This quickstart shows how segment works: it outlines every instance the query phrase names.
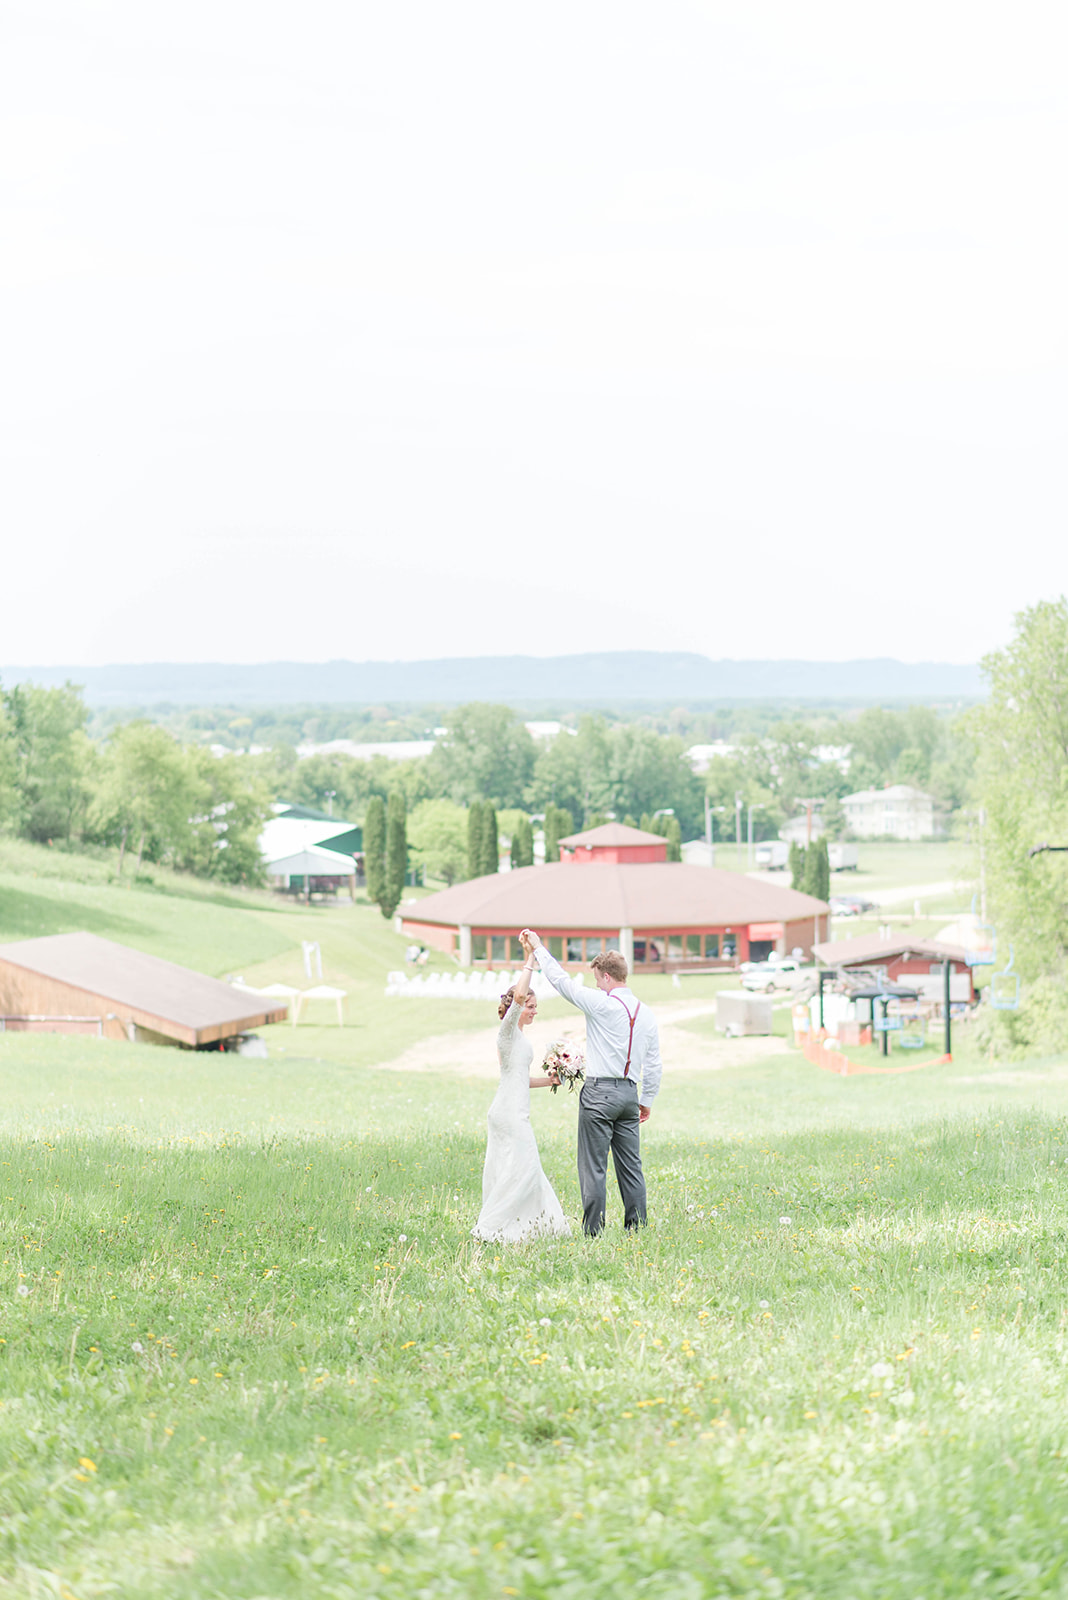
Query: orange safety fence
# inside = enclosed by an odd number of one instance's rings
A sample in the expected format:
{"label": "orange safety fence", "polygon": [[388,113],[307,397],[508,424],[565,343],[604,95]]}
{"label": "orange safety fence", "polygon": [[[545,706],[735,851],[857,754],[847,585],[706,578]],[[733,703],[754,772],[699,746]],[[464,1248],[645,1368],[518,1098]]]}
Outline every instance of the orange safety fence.
{"label": "orange safety fence", "polygon": [[841,1075],[902,1074],[933,1066],[948,1064],[953,1060],[951,1054],[898,1066],[876,1066],[852,1061],[839,1050],[827,1048],[826,1041],[828,1037],[826,1030],[816,1032],[802,1031],[795,1034],[795,1039],[808,1060],[824,1070]]}

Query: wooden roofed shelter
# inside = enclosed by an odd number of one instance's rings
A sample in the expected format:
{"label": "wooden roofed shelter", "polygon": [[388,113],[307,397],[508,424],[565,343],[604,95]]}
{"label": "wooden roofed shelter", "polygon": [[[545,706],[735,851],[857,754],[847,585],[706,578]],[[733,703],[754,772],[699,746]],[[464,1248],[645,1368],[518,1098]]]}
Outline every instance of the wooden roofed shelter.
{"label": "wooden roofed shelter", "polygon": [[90,1031],[71,1026],[80,1022],[106,1037],[172,1043],[197,1049],[215,1045],[257,1027],[286,1020],[286,1004],[258,1005],[249,991],[87,932],[73,932],[0,945],[0,1018],[5,1028],[24,1031]]}
{"label": "wooden roofed shelter", "polygon": [[887,938],[877,933],[819,942],[814,947],[814,955],[824,966],[844,972],[870,970],[884,971],[890,983],[917,984],[920,993],[936,1000],[941,996],[943,963],[949,961],[951,973],[951,998],[954,1003],[975,1004],[974,971],[962,946],[941,941],[909,936],[904,933]]}

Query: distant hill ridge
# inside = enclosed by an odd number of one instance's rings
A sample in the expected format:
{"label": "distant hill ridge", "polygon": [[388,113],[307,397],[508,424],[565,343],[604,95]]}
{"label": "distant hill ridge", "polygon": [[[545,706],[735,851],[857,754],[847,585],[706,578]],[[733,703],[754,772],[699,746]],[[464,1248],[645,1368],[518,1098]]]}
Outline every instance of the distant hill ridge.
{"label": "distant hill ridge", "polygon": [[0,668],[0,682],[7,688],[23,680],[54,687],[68,679],[84,687],[87,701],[94,706],[138,705],[459,703],[473,700],[586,704],[652,701],[669,704],[719,701],[787,699],[821,701],[972,699],[985,693],[978,666],[941,663],[903,663],[887,658],[844,662],[715,660],[693,653],[627,651],[548,657],[512,656],[421,661],[229,664],[210,663]]}

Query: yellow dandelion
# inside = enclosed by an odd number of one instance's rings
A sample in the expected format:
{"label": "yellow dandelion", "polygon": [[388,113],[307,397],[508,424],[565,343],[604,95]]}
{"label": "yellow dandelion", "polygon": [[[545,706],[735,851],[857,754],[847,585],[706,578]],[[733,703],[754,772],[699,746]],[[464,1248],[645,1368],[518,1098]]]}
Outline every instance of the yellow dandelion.
{"label": "yellow dandelion", "polygon": [[79,1460],[79,1466],[88,1473],[96,1473],[98,1469],[95,1463],[89,1457],[81,1457]]}

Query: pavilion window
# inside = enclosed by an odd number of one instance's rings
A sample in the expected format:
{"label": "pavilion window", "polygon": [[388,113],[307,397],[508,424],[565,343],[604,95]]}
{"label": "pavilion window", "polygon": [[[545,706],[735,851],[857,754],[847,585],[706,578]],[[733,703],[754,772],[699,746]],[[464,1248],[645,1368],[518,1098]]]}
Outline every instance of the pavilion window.
{"label": "pavilion window", "polygon": [[719,959],[719,934],[705,934],[705,955],[706,959]]}
{"label": "pavilion window", "polygon": [[737,952],[737,945],[736,936],[732,933],[728,933],[723,936],[722,953],[724,959],[734,959]]}
{"label": "pavilion window", "polygon": [[591,960],[598,955],[604,952],[606,945],[606,940],[603,938],[586,938],[586,959]]}
{"label": "pavilion window", "polygon": [[507,939],[505,935],[493,935],[491,941],[491,954],[492,960],[502,962],[507,959],[507,951],[506,953]]}
{"label": "pavilion window", "polygon": [[635,939],[633,945],[634,965],[644,965],[646,961],[646,941],[642,939]]}
{"label": "pavilion window", "polygon": [[523,948],[518,936],[512,936],[510,939],[510,959],[516,963],[522,963],[525,959]]}
{"label": "pavilion window", "polygon": [[668,958],[672,960],[681,960],[683,957],[683,939],[681,935],[668,935]]}
{"label": "pavilion window", "polygon": [[561,936],[550,936],[547,942],[549,950],[551,956],[558,961],[563,960],[563,940]]}
{"label": "pavilion window", "polygon": [[686,956],[687,960],[700,960],[701,956],[701,934],[692,934],[686,936]]}
{"label": "pavilion window", "polygon": [[487,956],[487,939],[485,935],[474,935],[472,938],[472,960],[475,961],[485,960]]}
{"label": "pavilion window", "polygon": [[581,963],[583,959],[583,940],[580,938],[568,938],[567,943],[567,961],[570,963]]}

